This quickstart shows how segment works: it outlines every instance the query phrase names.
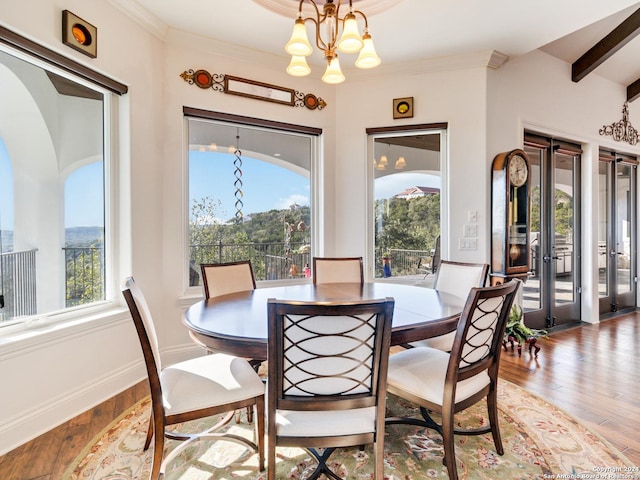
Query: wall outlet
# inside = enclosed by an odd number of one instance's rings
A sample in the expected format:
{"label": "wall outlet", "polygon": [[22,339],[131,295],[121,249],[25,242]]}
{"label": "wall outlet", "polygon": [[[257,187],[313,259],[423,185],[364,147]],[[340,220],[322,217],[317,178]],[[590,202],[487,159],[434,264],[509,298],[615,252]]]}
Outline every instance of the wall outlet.
{"label": "wall outlet", "polygon": [[476,251],[477,249],[477,239],[475,238],[468,238],[464,237],[459,239],[459,250],[470,251]]}
{"label": "wall outlet", "polygon": [[468,212],[468,221],[473,223],[477,222],[477,211],[475,210],[471,210],[469,211]]}

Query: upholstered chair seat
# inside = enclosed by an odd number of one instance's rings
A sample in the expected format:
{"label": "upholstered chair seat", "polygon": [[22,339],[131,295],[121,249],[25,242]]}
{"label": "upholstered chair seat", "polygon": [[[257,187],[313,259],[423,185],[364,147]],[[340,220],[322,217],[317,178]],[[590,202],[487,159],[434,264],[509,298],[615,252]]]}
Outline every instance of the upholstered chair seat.
{"label": "upholstered chair seat", "polygon": [[264,384],[251,366],[246,360],[222,353],[199,357],[168,366],[160,373],[163,395],[163,401],[166,415],[175,415],[210,407],[213,399],[219,404],[230,404],[241,401],[249,397],[256,397],[264,394],[265,388]]}
{"label": "upholstered chair seat", "polygon": [[[391,356],[389,362],[389,371],[394,387],[438,405],[442,406],[445,393],[444,389],[447,370],[449,364],[450,356],[447,352],[432,348],[414,348],[403,351]],[[457,383],[456,387],[455,402],[460,402],[479,392],[489,384],[491,380],[488,375],[486,369],[478,374]]]}
{"label": "upholstered chair seat", "polygon": [[376,410],[374,406],[349,410],[307,411],[298,411],[278,410],[276,416],[276,434],[280,436],[298,437],[319,436],[325,437],[353,435],[368,433],[375,431]]}

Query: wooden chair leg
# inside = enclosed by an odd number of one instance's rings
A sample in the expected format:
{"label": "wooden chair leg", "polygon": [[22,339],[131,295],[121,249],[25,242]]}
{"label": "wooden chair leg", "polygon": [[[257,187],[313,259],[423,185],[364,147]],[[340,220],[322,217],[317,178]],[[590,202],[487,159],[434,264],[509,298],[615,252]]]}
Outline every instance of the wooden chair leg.
{"label": "wooden chair leg", "polygon": [[492,436],[496,450],[499,455],[503,455],[504,453],[503,445],[502,444],[498,421],[497,400],[497,391],[494,387],[490,392],[487,397],[487,404],[489,420]]}
{"label": "wooden chair leg", "polygon": [[264,397],[259,397],[255,406],[255,414],[256,418],[255,425],[255,431],[256,443],[258,447],[259,465],[258,463],[259,471],[265,471],[265,401]]}
{"label": "wooden chair leg", "polygon": [[150,479],[153,480],[157,480],[161,478],[164,474],[161,467],[162,467],[164,448],[164,436],[163,432],[158,432],[154,436],[154,447],[152,465],[152,469]]}
{"label": "wooden chair leg", "polygon": [[458,480],[457,465],[455,455],[454,423],[454,417],[452,411],[448,414],[443,411],[442,416],[442,431],[444,451],[444,458],[449,476],[449,480]]}
{"label": "wooden chair leg", "polygon": [[143,449],[145,451],[149,448],[154,432],[154,425],[153,412],[152,412],[149,419],[149,423],[145,442]]}

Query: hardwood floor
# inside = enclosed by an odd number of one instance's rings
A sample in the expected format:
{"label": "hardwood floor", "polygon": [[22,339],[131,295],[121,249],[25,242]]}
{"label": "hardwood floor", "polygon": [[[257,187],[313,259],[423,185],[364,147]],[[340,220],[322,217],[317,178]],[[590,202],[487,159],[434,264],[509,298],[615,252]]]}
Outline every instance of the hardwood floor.
{"label": "hardwood floor", "polygon": [[[636,465],[640,465],[640,387],[640,312],[604,321],[596,325],[585,325],[557,332],[540,342],[541,350],[536,359],[525,350],[519,358],[516,352],[503,352],[501,363],[501,377],[519,385],[557,405],[607,440]],[[129,406],[149,393],[146,381],[141,383],[123,393],[22,446],[0,457],[0,479],[5,480],[60,480],[64,471],[88,442]]]}
{"label": "hardwood floor", "polygon": [[526,351],[519,357],[510,351],[501,357],[501,377],[521,386],[558,406],[595,432],[600,434],[637,466],[640,465],[640,369],[640,313],[637,312],[606,320],[594,325],[587,324],[555,333],[540,342],[541,350],[537,358],[532,358]]}

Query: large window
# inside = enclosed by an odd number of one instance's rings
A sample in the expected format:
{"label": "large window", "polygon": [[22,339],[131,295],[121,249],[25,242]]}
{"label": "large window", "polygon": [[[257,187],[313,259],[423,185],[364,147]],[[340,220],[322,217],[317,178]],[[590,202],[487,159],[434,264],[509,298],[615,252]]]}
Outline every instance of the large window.
{"label": "large window", "polygon": [[[8,35],[11,45],[22,44],[27,51],[39,51],[39,59],[35,60],[6,45],[0,31],[0,163],[0,326],[17,323],[35,316],[50,316],[72,307],[85,306],[105,300],[105,283],[109,275],[109,254],[105,250],[105,237],[108,227],[105,221],[105,186],[109,179],[105,176],[106,166],[111,160],[105,157],[105,143],[110,141],[107,128],[112,94],[110,90],[88,80],[93,74],[86,69],[16,35]],[[83,80],[72,73],[76,66],[83,71]],[[59,66],[49,59],[60,60],[64,65]],[[119,84],[121,94],[127,89]]]}
{"label": "large window", "polygon": [[257,281],[304,279],[308,272],[313,244],[312,168],[315,154],[317,132],[284,130],[276,126],[263,126],[187,116],[188,134],[188,179],[189,201],[188,210],[189,286],[200,285],[200,264],[251,259]]}
{"label": "large window", "polygon": [[441,172],[441,145],[445,131],[435,128],[405,132],[374,133],[371,137],[370,148],[373,154],[373,202],[374,227],[373,242],[374,278],[386,278],[390,281],[431,282],[440,258],[441,204],[442,177]]}

